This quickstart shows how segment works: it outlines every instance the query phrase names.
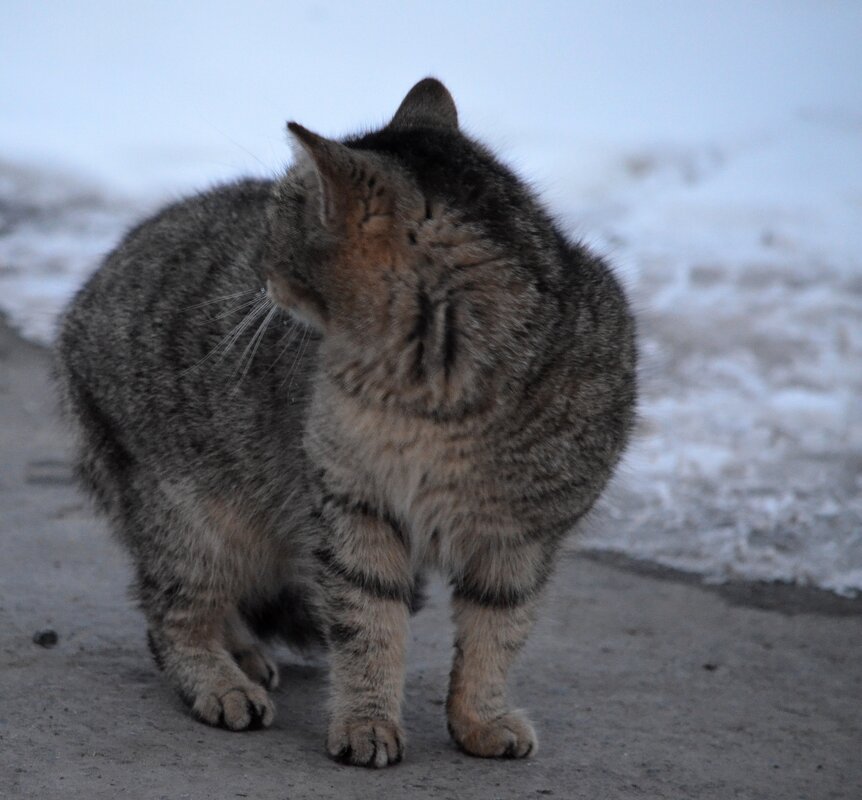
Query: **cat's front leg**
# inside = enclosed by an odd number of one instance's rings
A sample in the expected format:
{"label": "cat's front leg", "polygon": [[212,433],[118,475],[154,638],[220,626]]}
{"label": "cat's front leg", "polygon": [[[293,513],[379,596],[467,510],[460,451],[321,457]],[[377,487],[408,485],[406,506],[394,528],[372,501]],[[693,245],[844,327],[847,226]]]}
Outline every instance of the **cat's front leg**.
{"label": "cat's front leg", "polygon": [[330,648],[332,688],[331,715],[327,739],[327,750],[332,757],[344,763],[370,767],[384,767],[402,760],[405,739],[401,723],[406,638],[412,587],[411,573],[405,542],[392,522],[374,512],[367,504],[330,496],[323,515],[327,524],[324,544],[316,550],[324,593],[324,608],[327,621],[326,634]]}
{"label": "cat's front leg", "polygon": [[534,754],[539,746],[535,731],[522,712],[511,710],[507,704],[506,684],[509,668],[527,638],[534,621],[538,594],[547,576],[548,557],[532,549],[504,547],[495,552],[491,548],[476,554],[465,571],[454,580],[453,615],[456,628],[455,650],[446,709],[450,735],[467,754],[483,757],[523,758]]}

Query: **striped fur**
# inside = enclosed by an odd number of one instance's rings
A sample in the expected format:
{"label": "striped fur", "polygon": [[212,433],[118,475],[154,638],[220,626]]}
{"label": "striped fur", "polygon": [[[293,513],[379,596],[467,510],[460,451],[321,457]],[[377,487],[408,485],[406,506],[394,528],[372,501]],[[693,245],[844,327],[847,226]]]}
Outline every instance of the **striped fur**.
{"label": "striped fur", "polygon": [[484,757],[524,757],[538,749],[533,727],[506,701],[506,674],[530,630],[561,539],[594,504],[626,445],[636,405],[634,327],[623,293],[604,261],[564,237],[531,192],[481,145],[459,133],[455,105],[442,83],[426,78],[408,94],[389,126],[336,143],[291,122],[298,158],[279,181],[243,181],[173,204],[131,232],[78,294],[65,316],[57,348],[58,384],[78,441],[79,474],[132,556],[137,576],[135,592],[149,624],[149,644],[158,665],[201,720],[236,730],[271,724],[278,675],[262,640],[274,634],[300,647],[325,644],[331,653],[332,691],[327,750],[338,761],[378,767],[400,761],[405,750],[401,714],[408,618],[419,602],[425,572],[439,569],[451,583],[456,640],[447,711],[450,734],[464,751]]}

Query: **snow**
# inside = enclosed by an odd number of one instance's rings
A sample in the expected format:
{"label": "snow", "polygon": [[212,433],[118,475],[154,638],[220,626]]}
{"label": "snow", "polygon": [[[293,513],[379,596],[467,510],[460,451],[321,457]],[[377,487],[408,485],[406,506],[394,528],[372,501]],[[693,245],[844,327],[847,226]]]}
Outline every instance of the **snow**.
{"label": "snow", "polygon": [[228,177],[275,174],[290,157],[282,128],[289,117],[331,136],[382,123],[417,78],[433,73],[445,80],[457,99],[464,129],[487,141],[536,185],[569,231],[608,255],[627,284],[640,316],[643,396],[637,438],[603,507],[604,524],[589,526],[578,546],[614,550],[702,574],[711,580],[756,579],[791,581],[849,594],[862,589],[862,52],[862,6],[855,2],[591,3],[313,3],[11,3],[6,8],[11,24],[0,53],[0,306],[27,336],[50,342],[57,312],[126,227],[160,203]]}

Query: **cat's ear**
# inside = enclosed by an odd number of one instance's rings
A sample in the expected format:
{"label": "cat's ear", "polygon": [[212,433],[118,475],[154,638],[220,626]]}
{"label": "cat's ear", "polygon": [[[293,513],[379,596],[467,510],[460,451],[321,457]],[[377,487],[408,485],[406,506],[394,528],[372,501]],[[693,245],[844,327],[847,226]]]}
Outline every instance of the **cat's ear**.
{"label": "cat's ear", "polygon": [[450,93],[438,79],[428,77],[418,82],[408,93],[400,105],[388,127],[393,128],[427,127],[458,131],[458,118],[456,106]]}
{"label": "cat's ear", "polygon": [[[371,213],[369,191],[376,183],[374,165],[360,153],[338,142],[319,136],[296,122],[289,122],[287,128],[300,146],[303,157],[307,157],[319,180],[321,222],[333,232],[343,232],[353,223],[367,221],[373,216],[380,216]],[[379,201],[373,205],[380,205]]]}

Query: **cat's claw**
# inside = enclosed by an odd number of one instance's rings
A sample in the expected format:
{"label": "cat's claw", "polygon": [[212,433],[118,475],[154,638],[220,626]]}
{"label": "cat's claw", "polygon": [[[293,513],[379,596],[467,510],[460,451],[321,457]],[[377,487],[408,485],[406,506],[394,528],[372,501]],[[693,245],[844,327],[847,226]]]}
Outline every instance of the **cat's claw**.
{"label": "cat's claw", "polygon": [[223,692],[212,692],[199,694],[192,706],[192,712],[200,719],[209,724],[226,728],[233,731],[252,730],[270,726],[274,719],[275,707],[265,690],[259,686],[251,686],[245,687],[232,687]]}
{"label": "cat's claw", "polygon": [[490,758],[524,758],[534,755],[539,747],[535,731],[527,719],[517,712],[509,712],[487,721],[450,721],[449,730],[452,737],[460,748],[469,755]]}
{"label": "cat's claw", "polygon": [[352,722],[335,722],[331,725],[327,741],[327,749],[330,756],[341,763],[374,768],[380,768],[399,763],[403,759],[404,747],[404,735],[398,723],[387,720],[364,720]]}

